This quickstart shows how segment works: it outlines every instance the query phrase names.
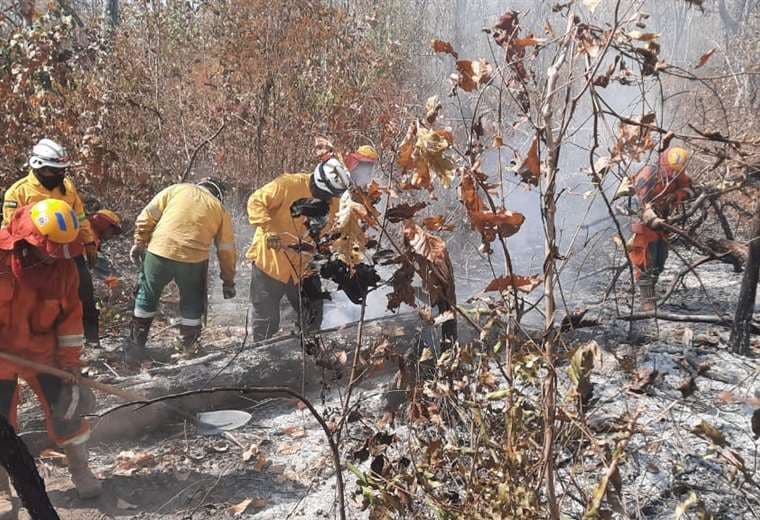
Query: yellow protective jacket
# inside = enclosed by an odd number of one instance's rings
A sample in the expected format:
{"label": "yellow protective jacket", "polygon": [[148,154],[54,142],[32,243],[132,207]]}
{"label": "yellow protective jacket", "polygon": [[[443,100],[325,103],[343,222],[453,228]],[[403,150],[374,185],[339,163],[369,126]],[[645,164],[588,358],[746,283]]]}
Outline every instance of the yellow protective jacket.
{"label": "yellow protective jacket", "polygon": [[[291,204],[301,198],[312,198],[309,183],[310,174],[306,173],[289,174],[285,173],[253,193],[248,199],[247,208],[250,223],[257,228],[254,237],[246,256],[259,269],[272,278],[284,283],[291,282],[295,283],[308,273],[307,267],[313,255],[295,251],[287,246],[297,244],[300,240],[311,243],[302,217],[292,218],[290,212]],[[335,198],[330,202],[329,220],[324,229],[329,230],[332,226],[339,204],[339,199]],[[276,234],[281,239],[281,249],[275,250],[267,247],[265,237],[269,234]]]}
{"label": "yellow protective jacket", "polygon": [[7,227],[17,209],[49,198],[62,200],[68,203],[76,213],[80,224],[80,235],[83,242],[88,243],[94,242],[94,236],[89,221],[87,220],[83,203],[72,181],[68,178],[64,179],[65,194],[57,187],[52,190],[48,190],[41,184],[31,170],[27,176],[15,182],[5,193],[3,204],[3,227]]}
{"label": "yellow protective jacket", "polygon": [[236,252],[234,235],[230,216],[219,200],[205,188],[189,183],[171,185],[158,193],[142,211],[136,220],[134,238],[136,244],[147,246],[148,251],[158,256],[180,262],[197,263],[208,260],[211,243],[215,243],[220,266],[222,281],[233,285],[236,271]]}

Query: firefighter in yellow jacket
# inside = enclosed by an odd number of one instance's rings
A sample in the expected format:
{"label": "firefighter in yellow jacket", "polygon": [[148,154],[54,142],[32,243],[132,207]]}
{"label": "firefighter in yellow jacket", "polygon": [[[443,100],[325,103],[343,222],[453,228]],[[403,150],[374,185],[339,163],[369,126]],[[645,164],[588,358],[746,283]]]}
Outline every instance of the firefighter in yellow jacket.
{"label": "firefighter in yellow jacket", "polygon": [[83,203],[72,181],[65,175],[70,163],[69,156],[61,145],[49,139],[42,139],[33,147],[29,162],[30,170],[28,175],[13,184],[5,193],[3,204],[3,227],[9,225],[16,210],[24,206],[50,198],[62,200],[71,206],[77,215],[80,227],[80,237],[85,245],[84,255],[80,255],[75,259],[79,277],[79,294],[83,309],[83,321],[86,343],[91,346],[99,348],[99,335],[98,312],[95,301],[92,277],[86,265],[93,269],[97,261],[97,247],[90,224],[86,217]]}
{"label": "firefighter in yellow jacket", "polygon": [[325,214],[320,225],[323,230],[331,229],[339,203],[339,198],[353,183],[354,169],[361,169],[362,184],[373,172],[366,171],[366,163],[374,165],[378,154],[370,147],[364,146],[352,155],[360,154],[354,161],[346,160],[355,167],[349,171],[337,158],[325,157],[312,173],[283,174],[252,194],[247,205],[249,221],[256,229],[253,241],[247,253],[247,259],[252,262],[251,298],[253,310],[253,341],[265,339],[276,333],[280,326],[280,302],[284,295],[299,314],[297,326],[307,333],[319,330],[322,320],[323,304],[320,278],[308,268],[312,255],[298,245],[313,244],[314,230],[307,229],[305,218],[296,206],[310,200],[316,199],[324,204]]}
{"label": "firefighter in yellow jacket", "polygon": [[125,360],[130,365],[136,365],[146,358],[145,347],[150,326],[157,311],[162,290],[173,279],[177,285],[180,293],[180,334],[184,348],[189,349],[200,337],[206,290],[207,263],[211,244],[215,244],[220,267],[224,299],[235,297],[236,248],[231,219],[223,205],[224,187],[220,180],[206,178],[195,184],[185,183],[173,185],[158,193],[139,215],[135,224],[134,242],[130,254],[133,261],[142,268],[129,337],[125,345]]}

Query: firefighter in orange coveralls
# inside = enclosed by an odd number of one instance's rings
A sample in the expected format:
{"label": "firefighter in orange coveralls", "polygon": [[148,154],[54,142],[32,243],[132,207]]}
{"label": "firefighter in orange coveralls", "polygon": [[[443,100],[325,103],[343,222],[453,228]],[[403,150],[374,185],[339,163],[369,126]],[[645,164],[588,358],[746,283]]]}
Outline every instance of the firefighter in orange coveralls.
{"label": "firefighter in orange coveralls", "polygon": [[[6,227],[0,231],[0,351],[71,372],[73,377],[79,374],[81,365],[80,358],[83,342],[82,307],[78,296],[79,282],[77,267],[73,259],[82,253],[84,247],[79,239],[79,221],[76,213],[65,201],[48,199],[18,209]],[[95,403],[92,393],[70,381],[17,366],[3,359],[0,363],[0,412],[17,428],[18,377],[22,378],[37,395],[46,419],[49,437],[66,453],[72,480],[81,498],[94,498],[100,494],[102,484],[89,469],[87,445],[90,429],[82,415],[90,412]],[[12,513],[7,473],[0,467],[0,518],[9,518]]]}
{"label": "firefighter in orange coveralls", "polygon": [[628,252],[629,258],[634,267],[640,290],[642,311],[651,311],[655,309],[656,303],[655,287],[658,277],[663,270],[668,254],[668,245],[665,233],[648,227],[644,222],[643,214],[651,210],[660,218],[666,219],[677,205],[681,204],[691,192],[691,182],[685,170],[689,152],[680,147],[670,147],[660,154],[658,165],[647,165],[638,172],[629,184],[626,194],[620,192],[615,196],[626,195],[634,195],[638,200],[641,217],[634,219],[631,228],[634,234],[628,244]]}

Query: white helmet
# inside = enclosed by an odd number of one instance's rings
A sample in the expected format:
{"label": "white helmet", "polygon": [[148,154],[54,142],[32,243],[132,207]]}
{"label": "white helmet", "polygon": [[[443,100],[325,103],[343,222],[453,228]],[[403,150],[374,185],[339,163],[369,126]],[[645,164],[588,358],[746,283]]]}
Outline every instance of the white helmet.
{"label": "white helmet", "polygon": [[32,154],[29,160],[29,164],[33,170],[39,169],[44,167],[59,168],[65,168],[70,165],[69,158],[64,148],[57,143],[49,139],[45,138],[39,141],[32,149]]}
{"label": "white helmet", "polygon": [[335,196],[339,196],[347,190],[351,184],[351,178],[345,166],[337,158],[333,158],[321,163],[315,169],[313,175],[316,187]]}

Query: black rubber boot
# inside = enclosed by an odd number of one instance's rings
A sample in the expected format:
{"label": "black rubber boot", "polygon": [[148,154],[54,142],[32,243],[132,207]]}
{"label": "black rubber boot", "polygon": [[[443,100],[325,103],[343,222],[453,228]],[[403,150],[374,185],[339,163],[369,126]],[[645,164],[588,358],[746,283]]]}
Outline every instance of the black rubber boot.
{"label": "black rubber boot", "polygon": [[151,324],[152,324],[153,318],[143,318],[133,317],[128,338],[124,346],[124,358],[125,362],[128,366],[135,367],[139,366],[142,361],[146,359],[146,345]]}

